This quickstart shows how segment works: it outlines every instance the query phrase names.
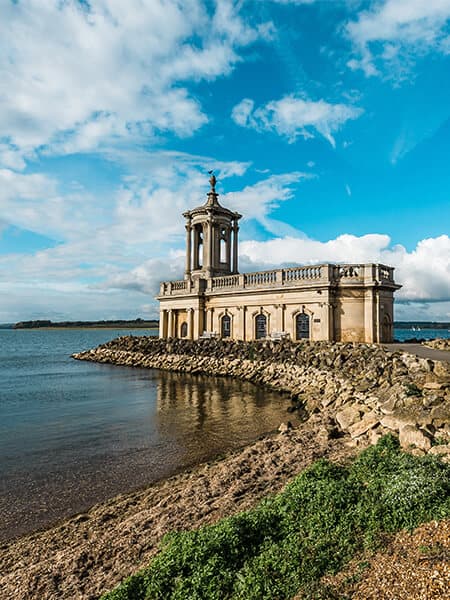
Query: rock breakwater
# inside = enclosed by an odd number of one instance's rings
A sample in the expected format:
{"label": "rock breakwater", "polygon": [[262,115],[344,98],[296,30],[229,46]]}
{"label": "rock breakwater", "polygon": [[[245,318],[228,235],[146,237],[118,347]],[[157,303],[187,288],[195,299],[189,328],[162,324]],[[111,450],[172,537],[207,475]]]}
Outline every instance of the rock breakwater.
{"label": "rock breakwater", "polygon": [[93,349],[73,355],[76,359],[105,363],[239,378],[289,394],[292,401],[289,412],[304,408],[311,420],[323,423],[321,434],[326,438],[347,434],[353,445],[373,444],[385,433],[394,432],[399,436],[402,447],[416,454],[438,454],[450,461],[450,363],[420,358],[407,353],[391,352],[378,345],[345,343],[272,341],[246,342],[211,339],[198,341],[180,340],[163,340],[147,337],[124,336]]}
{"label": "rock breakwater", "polygon": [[423,342],[423,345],[427,346],[434,349],[450,351],[450,339],[437,338],[439,339],[429,340]]}

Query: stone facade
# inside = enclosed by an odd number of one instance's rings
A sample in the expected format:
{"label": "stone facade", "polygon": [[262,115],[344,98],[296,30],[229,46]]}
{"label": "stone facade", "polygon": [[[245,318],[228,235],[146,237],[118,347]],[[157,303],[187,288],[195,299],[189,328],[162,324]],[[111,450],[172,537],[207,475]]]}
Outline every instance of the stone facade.
{"label": "stone facade", "polygon": [[206,204],[185,213],[187,238],[186,243],[186,267],[184,280],[161,283],[158,299],[160,303],[160,337],[196,339],[203,337],[220,337],[246,341],[267,338],[289,338],[294,341],[303,339],[337,341],[370,342],[391,342],[393,332],[393,294],[400,286],[394,282],[393,267],[377,264],[354,264],[348,265],[324,264],[241,274],[238,273],[238,221],[242,216],[221,206],[215,188],[216,180],[213,174],[210,180],[211,187]]}

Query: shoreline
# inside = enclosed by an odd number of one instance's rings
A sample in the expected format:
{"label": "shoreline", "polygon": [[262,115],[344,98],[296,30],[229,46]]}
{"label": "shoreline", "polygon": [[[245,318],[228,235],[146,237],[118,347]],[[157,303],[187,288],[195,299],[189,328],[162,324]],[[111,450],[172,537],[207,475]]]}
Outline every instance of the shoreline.
{"label": "shoreline", "polygon": [[34,597],[58,600],[69,599],[95,600],[102,593],[113,588],[125,577],[147,564],[156,551],[162,536],[169,531],[195,528],[252,507],[265,496],[280,491],[288,481],[318,458],[325,457],[335,460],[347,460],[355,454],[355,448],[347,436],[333,439],[321,418],[315,418],[285,433],[270,433],[255,442],[160,481],[141,490],[116,496],[54,526],[0,545],[0,572],[5,574],[0,579],[0,587],[7,596],[19,600]]}
{"label": "shoreline", "polygon": [[19,331],[51,331],[60,330],[64,331],[69,330],[138,330],[156,332],[160,330],[156,328],[133,326],[72,326],[65,327],[45,327],[23,328],[4,328],[4,330]]}
{"label": "shoreline", "polygon": [[402,447],[415,454],[440,454],[446,459],[450,458],[450,442],[432,444],[433,436],[450,436],[450,421],[447,408],[450,397],[450,363],[423,359],[407,353],[389,352],[378,346],[324,343],[295,345],[284,343],[243,344],[217,341],[191,342],[125,336],[73,357],[94,362],[217,375],[227,375],[291,394],[292,412],[306,409],[309,419],[294,429],[280,427],[281,433],[268,435],[250,444],[133,493],[119,495],[51,528],[0,546],[0,571],[9,574],[0,579],[0,587],[17,600],[37,597],[52,600],[93,600],[148,563],[165,533],[185,529],[193,529],[250,508],[263,498],[279,491],[295,476],[318,458],[345,461],[389,431],[398,434]]}

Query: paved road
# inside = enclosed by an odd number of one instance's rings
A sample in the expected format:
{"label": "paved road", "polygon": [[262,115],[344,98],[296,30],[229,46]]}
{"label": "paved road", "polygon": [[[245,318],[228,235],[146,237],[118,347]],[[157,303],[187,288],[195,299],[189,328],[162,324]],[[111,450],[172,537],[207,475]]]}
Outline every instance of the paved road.
{"label": "paved road", "polygon": [[389,344],[382,344],[387,350],[392,352],[397,351],[408,352],[415,355],[419,356],[421,358],[425,358],[433,360],[446,361],[450,361],[450,351],[433,349],[423,345],[414,343],[393,343]]}

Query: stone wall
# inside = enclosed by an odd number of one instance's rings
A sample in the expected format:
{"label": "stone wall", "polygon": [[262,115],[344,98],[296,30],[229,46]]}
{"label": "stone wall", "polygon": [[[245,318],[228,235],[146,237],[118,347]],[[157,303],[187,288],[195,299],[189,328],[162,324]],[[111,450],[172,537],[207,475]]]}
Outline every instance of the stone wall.
{"label": "stone wall", "polygon": [[[423,342],[423,345],[433,348],[433,349],[444,350],[450,351],[450,337],[449,339],[437,338],[439,339],[429,340]],[[450,353],[449,355],[449,361],[450,359]]]}
{"label": "stone wall", "polygon": [[239,342],[214,339],[195,341],[174,339],[166,340],[143,337],[124,336],[92,350],[73,355],[76,359],[115,364],[239,378],[289,394],[291,398],[289,412],[305,411],[309,418],[321,418],[327,425],[325,435],[348,435],[354,444],[375,443],[381,435],[390,432],[398,434],[403,447],[417,454],[430,453],[450,457],[450,363],[419,358],[407,353],[390,353],[378,345],[303,341],[295,344],[288,341]]}

